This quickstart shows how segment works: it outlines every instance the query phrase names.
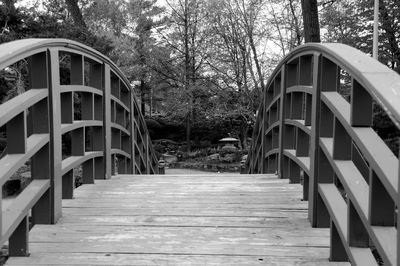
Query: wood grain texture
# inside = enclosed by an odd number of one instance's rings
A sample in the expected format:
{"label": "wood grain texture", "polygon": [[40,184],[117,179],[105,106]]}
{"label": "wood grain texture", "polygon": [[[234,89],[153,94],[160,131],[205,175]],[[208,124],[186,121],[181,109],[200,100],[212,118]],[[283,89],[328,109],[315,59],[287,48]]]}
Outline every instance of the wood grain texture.
{"label": "wood grain texture", "polygon": [[299,184],[288,184],[288,180],[278,180],[275,176],[261,175],[254,176],[221,174],[213,175],[117,176],[109,180],[96,180],[96,184],[85,185],[76,189],[74,200],[63,200],[63,216],[56,225],[35,225],[30,234],[30,257],[9,258],[6,265],[311,265],[350,265],[346,263],[337,263],[329,262],[329,229],[312,229],[307,219],[307,202],[301,201],[302,189]]}

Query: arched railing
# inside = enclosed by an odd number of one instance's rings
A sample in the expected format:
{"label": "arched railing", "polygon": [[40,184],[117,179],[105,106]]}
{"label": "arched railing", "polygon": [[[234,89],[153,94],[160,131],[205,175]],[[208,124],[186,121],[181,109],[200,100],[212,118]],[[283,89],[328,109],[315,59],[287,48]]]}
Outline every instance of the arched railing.
{"label": "arched railing", "polygon": [[23,62],[26,66],[23,70],[29,84],[22,93],[0,105],[0,129],[6,133],[6,148],[0,158],[0,181],[2,186],[16,173],[21,166],[30,165],[31,181],[16,197],[2,200],[1,227],[1,244],[9,241],[9,256],[19,256],[28,254],[27,242],[29,229],[33,224],[48,224],[57,222],[61,215],[61,198],[72,198],[74,185],[74,169],[80,169],[83,184],[93,183],[95,179],[107,179],[117,172],[121,174],[149,174],[158,173],[158,163],[152,148],[145,122],[137,103],[135,95],[128,81],[117,67],[109,59],[93,49],[76,42],[62,39],[26,39],[0,45],[0,70],[5,75],[12,73],[13,65]]}
{"label": "arched railing", "polygon": [[[400,120],[400,76],[370,57],[355,49],[341,44],[308,44],[295,49],[292,53],[285,57],[273,73],[263,94],[263,101],[260,107],[252,141],[252,147],[245,165],[245,173],[277,173],[280,178],[289,178],[291,182],[302,182],[304,189],[304,199],[309,201],[309,218],[313,227],[331,227],[331,251],[330,259],[336,261],[350,261],[355,265],[375,265],[381,260],[386,265],[399,265],[400,234],[397,225],[400,218],[398,214],[399,198],[399,160],[372,128],[373,104],[379,104],[398,128]],[[343,83],[346,79],[350,84],[350,94],[343,97]]]}

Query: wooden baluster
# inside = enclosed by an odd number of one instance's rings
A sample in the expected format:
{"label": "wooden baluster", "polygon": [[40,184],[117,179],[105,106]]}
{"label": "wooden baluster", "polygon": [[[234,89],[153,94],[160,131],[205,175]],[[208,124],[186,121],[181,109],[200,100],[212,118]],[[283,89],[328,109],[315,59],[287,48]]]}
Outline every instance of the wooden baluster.
{"label": "wooden baluster", "polygon": [[331,232],[330,255],[330,260],[333,261],[348,261],[348,256],[346,252],[345,248],[339,234],[336,226],[334,222],[332,221],[331,220],[330,228]]}
{"label": "wooden baluster", "polygon": [[279,125],[279,140],[278,169],[278,178],[286,178],[285,174],[288,172],[286,168],[285,170],[286,165],[284,162],[284,150],[285,140],[287,132],[286,133],[285,119],[288,113],[288,105],[290,101],[290,97],[288,100],[286,93],[286,87],[289,72],[293,69],[286,64],[281,67],[280,72],[280,105],[279,116],[280,120]]}
{"label": "wooden baluster", "polygon": [[82,183],[85,184],[94,184],[95,174],[95,169],[94,165],[95,163],[95,159],[90,159],[83,163],[82,168]]}
{"label": "wooden baluster", "polygon": [[369,214],[369,220],[372,226],[394,226],[394,218],[395,204],[394,202],[386,190],[384,186],[379,178],[372,169],[370,172],[370,180],[369,185],[370,191]]}
{"label": "wooden baluster", "polygon": [[[30,76],[32,89],[39,89],[48,88],[48,60],[46,52],[42,52],[31,57],[30,64]],[[32,106],[30,115],[32,123],[32,134],[49,134],[49,102],[48,97]],[[31,159],[31,173],[32,179],[50,179],[50,145],[47,144],[39,150]],[[52,205],[51,203],[52,199],[51,188],[49,188],[32,208],[32,224],[48,224],[52,223]]]}
{"label": "wooden baluster", "polygon": [[349,245],[355,247],[369,247],[369,236],[367,231],[364,225],[353,204],[349,198],[348,200],[348,219],[347,223],[348,229],[348,237],[347,235]]}
{"label": "wooden baluster", "polygon": [[112,134],[111,133],[111,72],[109,64],[104,64],[104,79],[103,104],[103,118],[104,140],[104,153],[103,157],[104,169],[104,176],[103,178],[107,179],[111,178],[112,172],[112,166],[111,145]]}
{"label": "wooden baluster", "polygon": [[64,124],[69,124],[73,123],[74,117],[74,100],[73,102],[74,93],[72,92],[64,92],[66,93],[61,93],[60,98],[61,96],[61,123]]}
{"label": "wooden baluster", "polygon": [[62,214],[62,178],[61,169],[62,159],[61,124],[61,111],[60,107],[61,105],[60,94],[59,51],[55,48],[50,48],[48,53],[49,65],[48,73],[49,83],[49,105],[50,113],[49,117],[50,123],[50,144],[51,174],[50,172],[51,183],[52,223],[56,223]]}
{"label": "wooden baluster", "polygon": [[[398,228],[400,225],[400,204],[400,193],[397,194],[397,229],[396,227],[397,235],[397,256],[397,265],[400,265],[400,228]],[[399,163],[398,176],[399,180],[397,188],[398,188],[398,192],[400,191],[400,161]],[[399,154],[398,155],[399,160],[400,158],[400,154]],[[400,150],[399,152],[400,153]]]}
{"label": "wooden baluster", "polygon": [[25,216],[12,234],[9,239],[9,256],[28,256],[29,254],[29,249],[28,245],[29,237],[29,221],[28,216]]}
{"label": "wooden baluster", "polygon": [[351,102],[351,125],[359,127],[369,127],[372,125],[373,109],[372,96],[354,79],[352,79]]}
{"label": "wooden baluster", "polygon": [[26,144],[27,134],[26,123],[26,119],[25,110],[10,120],[9,121],[6,125],[7,131],[7,153],[10,154],[23,154],[26,152],[26,148],[27,142]]}
{"label": "wooden baluster", "polygon": [[300,168],[297,164],[297,163],[291,160],[290,159],[289,174],[289,179],[290,183],[300,183]]}
{"label": "wooden baluster", "polygon": [[351,138],[341,123],[338,119],[334,119],[334,126],[333,147],[333,159],[338,160],[351,160],[352,141]]}
{"label": "wooden baluster", "polygon": [[310,165],[309,188],[309,198],[308,217],[313,227],[317,226],[317,210],[316,205],[318,198],[318,184],[317,180],[318,170],[318,160],[319,144],[319,140],[320,104],[320,90],[321,68],[321,60],[322,56],[316,52],[313,56],[313,79],[312,84],[313,88],[312,103],[311,130],[310,149]]}
{"label": "wooden baluster", "polygon": [[309,155],[309,145],[310,139],[309,135],[299,128],[297,128],[296,133],[297,131],[296,138],[296,156],[299,157],[308,157]]}

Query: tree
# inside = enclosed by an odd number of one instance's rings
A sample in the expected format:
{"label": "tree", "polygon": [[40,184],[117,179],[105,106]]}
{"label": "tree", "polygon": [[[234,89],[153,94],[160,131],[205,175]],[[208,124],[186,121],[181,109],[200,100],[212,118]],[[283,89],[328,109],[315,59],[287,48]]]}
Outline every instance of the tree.
{"label": "tree", "polygon": [[320,33],[320,29],[318,15],[318,5],[317,0],[301,0],[302,6],[303,17],[304,31],[305,42],[321,42]]}
{"label": "tree", "polygon": [[201,0],[186,0],[182,1],[167,1],[168,8],[170,12],[170,21],[168,25],[170,27],[167,32],[158,31],[163,44],[171,50],[171,57],[167,62],[168,66],[164,69],[157,68],[164,76],[173,80],[169,81],[182,90],[182,92],[180,96],[184,110],[186,125],[186,138],[188,151],[191,149],[191,132],[194,110],[195,99],[193,95],[194,91],[202,86],[201,71],[204,64],[204,59],[206,55],[204,52],[204,43],[207,36],[203,26],[206,22],[207,14],[205,7],[205,2]]}
{"label": "tree", "polygon": [[82,28],[86,28],[86,25],[84,20],[80,9],[78,5],[78,0],[65,0],[69,11],[73,19],[75,25]]}

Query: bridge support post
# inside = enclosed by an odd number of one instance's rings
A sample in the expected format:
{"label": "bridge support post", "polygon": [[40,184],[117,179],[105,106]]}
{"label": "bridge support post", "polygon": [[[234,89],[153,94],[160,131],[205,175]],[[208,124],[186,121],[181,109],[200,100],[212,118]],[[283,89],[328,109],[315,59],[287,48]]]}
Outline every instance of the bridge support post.
{"label": "bridge support post", "polygon": [[[30,68],[31,74],[31,88],[34,89],[48,88],[48,54],[45,52],[44,52],[31,56]],[[33,106],[30,113],[29,117],[31,121],[31,126],[32,134],[49,134],[50,124],[49,118],[50,114],[49,103],[48,99],[44,99]],[[32,179],[50,179],[51,174],[50,169],[51,160],[50,153],[50,145],[47,144],[39,150],[31,159],[31,173]],[[33,224],[48,224],[52,223],[53,212],[52,211],[52,203],[53,199],[52,188],[50,187],[32,208],[32,220]]]}
{"label": "bridge support post", "polygon": [[61,113],[60,106],[61,108],[60,91],[60,81],[59,50],[53,48],[49,49],[48,56],[49,63],[48,66],[49,90],[49,102],[50,138],[51,172],[50,170],[51,195],[52,217],[51,222],[56,223],[62,214],[62,173],[61,175],[62,158],[61,123]]}
{"label": "bridge support post", "polygon": [[111,178],[112,173],[111,144],[112,137],[111,126],[111,70],[109,65],[105,63],[104,68],[104,79],[103,102],[103,119],[104,141],[104,147],[103,145],[104,153],[103,157],[104,173],[104,178],[107,179]]}
{"label": "bridge support post", "polygon": [[284,169],[285,167],[289,167],[289,165],[284,163],[284,157],[283,153],[284,149],[285,127],[285,123],[286,109],[285,111],[286,103],[286,69],[286,65],[283,65],[280,70],[281,74],[280,94],[280,101],[279,120],[280,118],[279,127],[279,144],[278,165],[278,177],[281,178],[286,178],[285,173],[288,173],[288,169]]}
{"label": "bridge support post", "polygon": [[318,189],[318,184],[317,179],[318,169],[319,135],[319,123],[320,117],[319,113],[320,107],[320,89],[319,84],[321,67],[320,63],[322,55],[315,53],[313,57],[313,62],[312,101],[311,124],[312,126],[310,142],[310,174],[309,179],[308,200],[309,206],[308,211],[308,215],[310,222],[313,227],[317,226],[317,211]]}

